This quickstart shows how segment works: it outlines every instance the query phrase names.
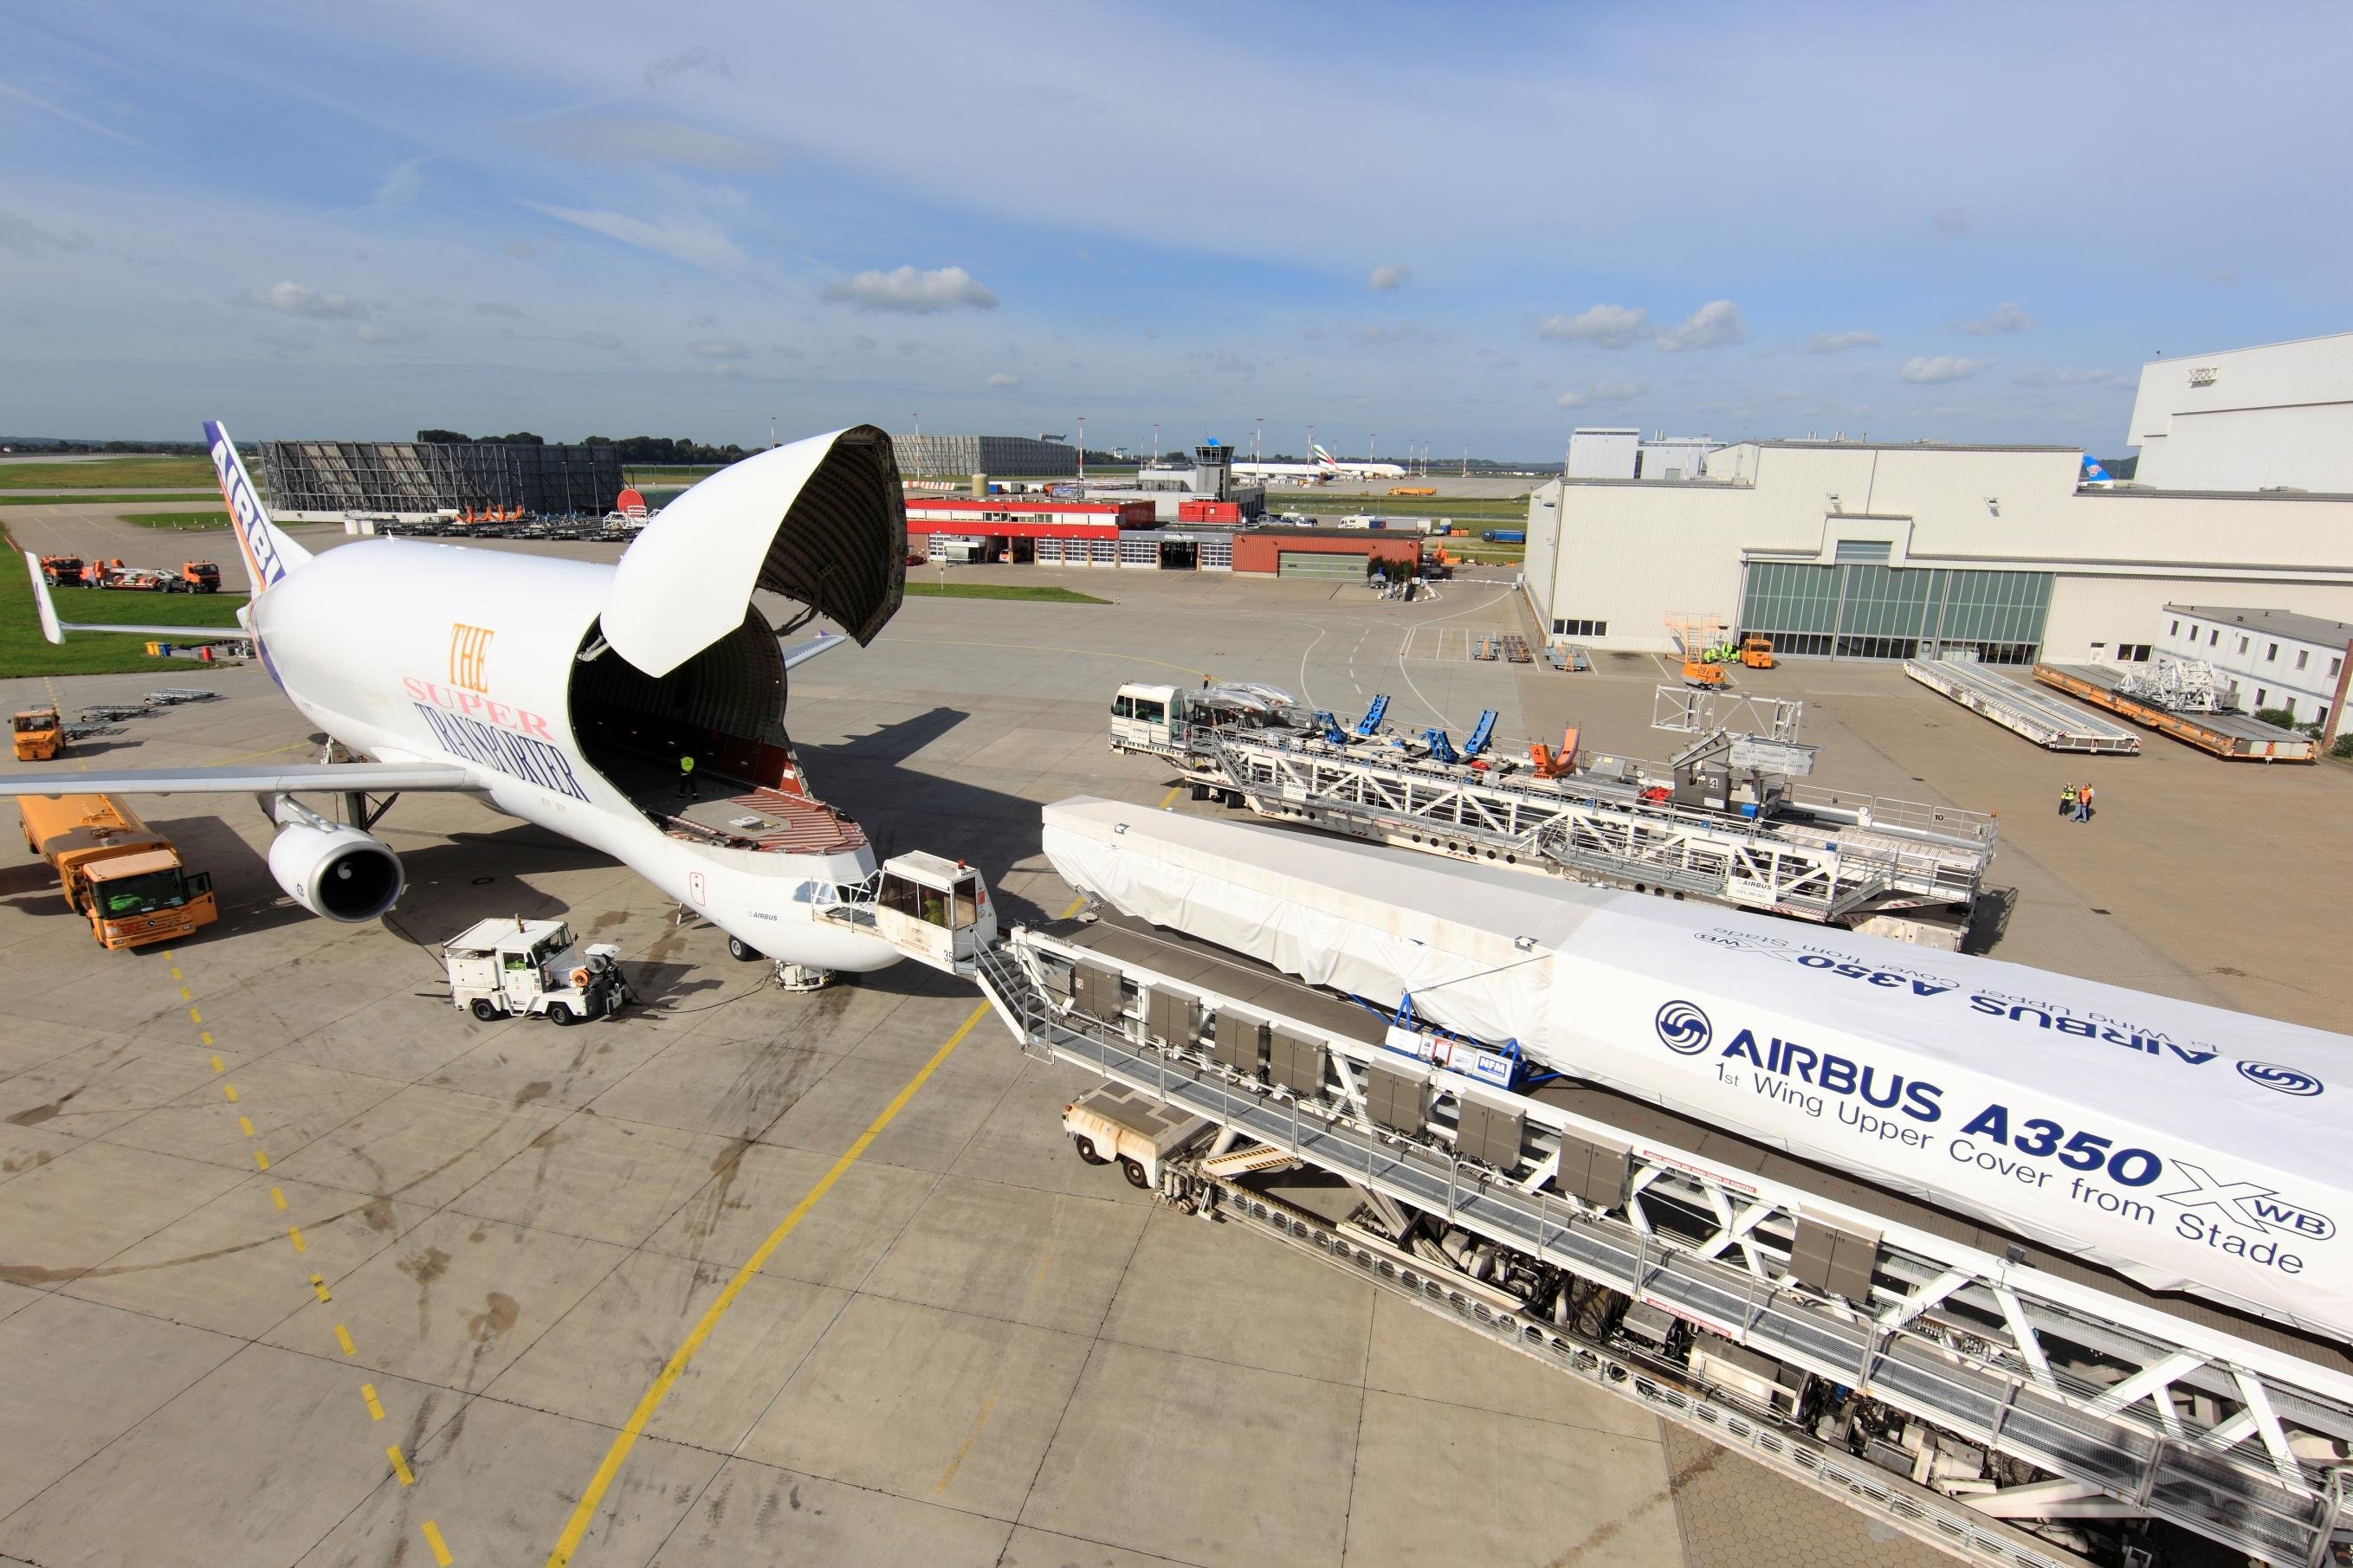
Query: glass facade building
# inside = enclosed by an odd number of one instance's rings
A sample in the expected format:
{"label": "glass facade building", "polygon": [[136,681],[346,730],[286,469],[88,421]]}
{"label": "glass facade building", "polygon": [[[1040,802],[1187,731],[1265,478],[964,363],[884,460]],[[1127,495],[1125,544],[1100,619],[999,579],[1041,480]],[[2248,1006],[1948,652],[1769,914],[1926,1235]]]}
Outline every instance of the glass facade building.
{"label": "glass facade building", "polygon": [[1745,566],[1739,632],[1768,636],[1778,655],[1891,659],[1970,657],[1993,664],[2031,664],[2039,654],[2054,582],[2051,573],[1904,567],[1849,561],[1834,564],[1750,561]]}

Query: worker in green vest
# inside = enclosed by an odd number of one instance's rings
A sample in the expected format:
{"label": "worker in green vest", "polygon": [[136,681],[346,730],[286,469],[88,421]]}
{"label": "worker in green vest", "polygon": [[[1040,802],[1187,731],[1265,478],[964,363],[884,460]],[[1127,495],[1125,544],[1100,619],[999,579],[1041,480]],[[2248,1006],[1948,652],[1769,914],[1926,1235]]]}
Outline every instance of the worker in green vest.
{"label": "worker in green vest", "polygon": [[690,754],[681,754],[680,765],[679,793],[681,798],[691,798],[694,793],[692,779],[696,760]]}

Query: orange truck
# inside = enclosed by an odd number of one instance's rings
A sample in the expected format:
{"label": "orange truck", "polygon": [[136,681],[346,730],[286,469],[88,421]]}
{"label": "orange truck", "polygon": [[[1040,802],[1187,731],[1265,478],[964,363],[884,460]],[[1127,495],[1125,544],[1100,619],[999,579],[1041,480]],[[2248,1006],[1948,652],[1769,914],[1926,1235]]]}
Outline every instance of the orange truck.
{"label": "orange truck", "polygon": [[209,872],[187,872],[170,840],[152,829],[116,798],[104,795],[18,795],[20,820],[28,850],[46,858],[58,874],[68,906],[90,920],[95,940],[108,949],[140,946],[183,938],[218,917]]}
{"label": "orange truck", "polygon": [[206,594],[217,592],[220,588],[221,577],[218,564],[209,561],[191,561],[180,564],[176,591]]}
{"label": "orange truck", "polygon": [[66,743],[62,717],[58,709],[53,704],[44,708],[19,711],[14,715],[14,745],[16,760],[20,762],[54,760],[65,752]]}
{"label": "orange truck", "polygon": [[83,582],[84,563],[80,557],[69,554],[51,554],[39,557],[40,567],[48,586],[79,585]]}

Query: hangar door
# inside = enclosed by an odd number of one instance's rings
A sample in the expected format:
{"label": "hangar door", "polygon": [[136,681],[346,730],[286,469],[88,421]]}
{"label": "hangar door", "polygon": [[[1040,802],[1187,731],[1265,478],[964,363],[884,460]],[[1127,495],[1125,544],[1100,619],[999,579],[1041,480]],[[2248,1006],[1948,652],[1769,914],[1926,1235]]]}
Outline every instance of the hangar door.
{"label": "hangar door", "polygon": [[1278,554],[1278,577],[1360,582],[1366,576],[1366,558],[1353,553],[1284,551]]}

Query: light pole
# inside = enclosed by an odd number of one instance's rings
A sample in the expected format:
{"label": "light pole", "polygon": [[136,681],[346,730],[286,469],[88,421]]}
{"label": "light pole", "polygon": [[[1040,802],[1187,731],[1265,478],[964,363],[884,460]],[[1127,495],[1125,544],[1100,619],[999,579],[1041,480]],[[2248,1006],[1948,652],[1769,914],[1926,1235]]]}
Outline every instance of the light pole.
{"label": "light pole", "polygon": [[1253,440],[1253,462],[1262,461],[1262,437],[1264,416],[1255,416],[1255,427]]}
{"label": "light pole", "polygon": [[1080,416],[1077,421],[1078,432],[1077,477],[1082,488],[1085,476],[1084,467],[1086,448],[1085,438],[1085,416]]}

